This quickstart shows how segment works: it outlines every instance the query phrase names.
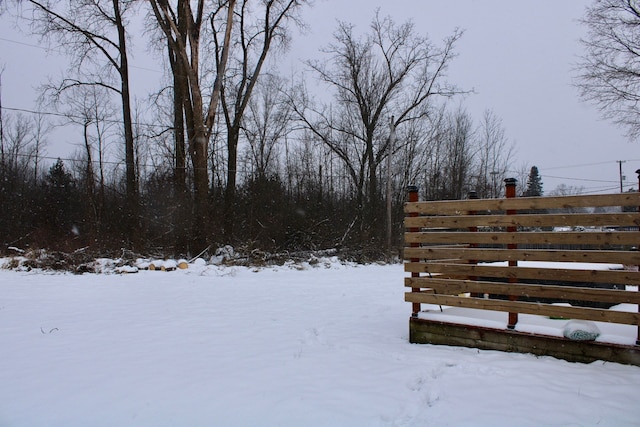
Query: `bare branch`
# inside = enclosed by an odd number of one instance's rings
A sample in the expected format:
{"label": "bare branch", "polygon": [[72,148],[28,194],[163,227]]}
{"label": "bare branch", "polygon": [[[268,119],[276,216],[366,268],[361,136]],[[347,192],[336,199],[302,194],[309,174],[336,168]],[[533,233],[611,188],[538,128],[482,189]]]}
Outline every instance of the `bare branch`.
{"label": "bare branch", "polygon": [[638,106],[640,99],[640,6],[633,0],[597,0],[588,8],[581,22],[588,28],[587,39],[581,40],[585,53],[576,67],[577,78],[575,83],[583,100],[590,102],[597,106],[603,117],[625,129],[630,140],[640,138],[640,110]]}

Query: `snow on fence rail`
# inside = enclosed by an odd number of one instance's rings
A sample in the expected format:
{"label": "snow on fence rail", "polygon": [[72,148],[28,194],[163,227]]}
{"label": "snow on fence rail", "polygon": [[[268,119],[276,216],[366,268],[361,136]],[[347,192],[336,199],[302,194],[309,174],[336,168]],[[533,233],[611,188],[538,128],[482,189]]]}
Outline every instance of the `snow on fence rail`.
{"label": "snow on fence rail", "polygon": [[[515,197],[515,180],[507,180],[507,198],[420,202],[416,187],[409,188],[409,200],[405,205],[405,271],[411,275],[405,278],[405,286],[411,289],[405,295],[405,300],[412,303],[411,342],[425,342],[548,354],[572,360],[587,361],[601,359],[640,364],[640,315],[634,306],[633,312],[607,309],[618,304],[640,305],[640,273],[638,269],[640,262],[640,211],[640,193],[552,197]],[[557,338],[546,344],[517,335],[518,314],[525,314],[631,325],[637,328],[636,345],[614,351],[625,356],[610,356],[611,348],[592,352],[587,343],[560,342],[563,354],[553,354],[558,345]],[[457,336],[447,324],[420,318],[422,304],[467,308],[508,313],[503,337],[493,331],[478,332],[478,328],[460,326]],[[528,249],[532,245],[543,245],[546,249]],[[557,304],[560,300],[571,304]],[[566,350],[573,345],[575,350]]]}

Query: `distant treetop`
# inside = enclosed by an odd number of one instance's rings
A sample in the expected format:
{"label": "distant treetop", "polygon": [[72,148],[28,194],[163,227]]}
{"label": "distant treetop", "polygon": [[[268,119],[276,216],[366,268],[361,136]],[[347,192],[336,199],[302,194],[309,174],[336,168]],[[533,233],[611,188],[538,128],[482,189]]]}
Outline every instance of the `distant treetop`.
{"label": "distant treetop", "polygon": [[539,174],[538,168],[536,166],[532,166],[527,180],[527,187],[523,195],[523,196],[527,197],[542,196],[543,194],[543,183]]}

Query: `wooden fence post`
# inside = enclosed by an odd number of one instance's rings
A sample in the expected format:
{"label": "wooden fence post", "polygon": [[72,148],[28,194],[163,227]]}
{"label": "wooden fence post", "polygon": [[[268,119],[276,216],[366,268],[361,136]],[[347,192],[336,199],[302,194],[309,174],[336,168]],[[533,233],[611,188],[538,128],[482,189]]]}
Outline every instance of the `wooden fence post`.
{"label": "wooden fence post", "polygon": [[[478,198],[477,191],[470,191],[468,194],[468,199],[473,200]],[[478,226],[472,226],[468,228],[470,232],[478,232]],[[476,281],[478,279],[477,276],[468,276],[468,280]],[[474,210],[468,211],[468,215],[476,215],[478,211]],[[479,297],[482,295],[479,293],[471,293],[470,297]],[[471,248],[476,248],[478,247],[477,243],[472,243],[468,245]],[[477,265],[477,260],[469,260],[468,263],[473,265]]]}
{"label": "wooden fence post", "polygon": [[[516,198],[516,186],[517,180],[514,178],[508,178],[504,180],[505,184],[505,192],[506,198]],[[510,329],[514,329],[518,319],[518,313],[509,312],[508,317],[508,322],[507,327]],[[515,215],[518,211],[511,209],[506,209],[506,215]],[[507,226],[507,232],[517,232],[517,227],[513,226]],[[506,245],[508,249],[517,249],[517,244],[511,243]],[[508,261],[509,268],[517,266],[517,261]],[[516,301],[518,297],[510,295],[508,296],[509,301]],[[511,278],[507,279],[509,283],[517,283],[517,278]]]}
{"label": "wooden fence post", "polygon": [[[636,345],[640,345],[640,321],[637,326],[637,334]],[[635,171],[637,175],[638,173],[638,192],[640,192],[640,168]],[[640,251],[640,244],[636,245],[636,250]],[[640,313],[640,303],[638,306],[638,313]],[[639,275],[640,273],[640,265],[638,265]],[[638,206],[638,210],[640,213],[640,206]],[[640,287],[638,287],[638,292],[640,292]]]}
{"label": "wooden fence post", "polygon": [[[407,187],[408,197],[408,202],[419,202],[419,195],[417,186],[412,185]],[[418,314],[421,310],[421,303],[412,303],[412,317],[418,317]],[[421,230],[418,228],[410,228],[406,231],[411,232],[418,232]],[[411,272],[411,277],[420,277],[420,273]],[[414,217],[418,216],[418,212],[409,213],[409,217]],[[418,243],[410,243],[410,247],[418,247],[421,245]],[[419,262],[419,258],[411,258],[409,262]],[[411,291],[414,292],[419,292],[421,288],[412,288]]]}

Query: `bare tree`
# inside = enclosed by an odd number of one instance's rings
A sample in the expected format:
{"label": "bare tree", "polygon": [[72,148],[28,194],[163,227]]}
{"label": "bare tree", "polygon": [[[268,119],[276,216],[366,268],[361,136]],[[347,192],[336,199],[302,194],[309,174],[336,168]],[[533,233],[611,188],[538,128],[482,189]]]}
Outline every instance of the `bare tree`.
{"label": "bare tree", "polygon": [[104,89],[99,87],[91,87],[89,88],[80,88],[74,91],[74,96],[65,103],[72,109],[68,115],[70,121],[81,125],[83,129],[83,136],[85,160],[85,166],[82,175],[86,193],[91,209],[91,214],[96,232],[100,233],[102,226],[103,211],[105,204],[105,161],[108,143],[114,133],[116,110],[104,96]]}
{"label": "bare tree", "polygon": [[33,169],[37,163],[36,159],[38,156],[38,146],[33,122],[27,117],[21,114],[4,118],[2,155],[3,153],[3,171],[5,178],[16,182],[33,183]]}
{"label": "bare tree", "polygon": [[474,187],[479,198],[500,197],[503,187],[502,183],[506,176],[507,171],[510,165],[511,159],[513,152],[513,147],[508,141],[505,135],[505,130],[500,119],[491,110],[486,110],[483,115],[482,119],[476,132],[476,140],[477,148],[474,157],[475,172],[474,176],[476,181]]}
{"label": "bare tree", "polygon": [[418,172],[409,183],[420,183],[428,200],[451,199],[465,198],[470,191],[475,191],[480,198],[499,197],[503,190],[503,181],[511,164],[512,146],[507,140],[501,120],[491,111],[485,111],[479,124],[475,127],[472,116],[460,105],[456,110],[448,111],[443,108],[438,115],[434,115],[429,123],[430,132],[416,148],[416,161],[412,169]]}
{"label": "bare tree", "polygon": [[[225,15],[224,23],[223,40],[219,45],[219,50],[214,56],[219,59],[216,64],[215,80],[210,93],[204,92],[205,87],[201,83],[202,73],[200,58],[203,27],[206,18],[204,0],[198,0],[194,11],[189,0],[179,0],[174,8],[167,0],[148,0],[155,18],[166,39],[174,75],[174,88],[177,94],[175,98],[176,114],[176,125],[180,125],[179,115],[184,115],[189,145],[188,150],[193,165],[194,181],[194,210],[192,231],[197,251],[202,250],[206,245],[206,226],[207,221],[209,181],[208,174],[208,145],[214,124],[229,52],[229,47],[233,25],[233,18],[236,0],[219,1],[210,16]],[[213,34],[221,28],[212,28]]]}
{"label": "bare tree", "polygon": [[640,6],[636,0],[596,0],[587,10],[582,22],[588,29],[587,37],[581,41],[586,51],[577,66],[578,75],[577,84],[582,98],[595,104],[605,118],[626,129],[627,134],[632,140],[640,137]]}
{"label": "bare tree", "polygon": [[[505,178],[512,178],[516,179],[516,195],[522,195],[526,190],[526,186],[528,178],[530,171],[531,165],[526,163],[522,163],[513,170],[508,172],[511,174]],[[502,183],[503,187],[504,189],[504,183]]]}
{"label": "bare tree", "polygon": [[403,125],[428,118],[434,109],[433,99],[439,96],[447,98],[463,92],[445,80],[447,68],[454,57],[454,45],[463,33],[457,30],[438,47],[425,37],[417,35],[411,21],[398,26],[390,17],[381,18],[377,13],[372,21],[370,33],[362,37],[355,35],[353,25],[341,22],[334,34],[334,42],[322,51],[329,56],[328,60],[307,62],[320,79],[334,90],[334,104],[315,107],[310,103],[295,107],[298,115],[307,127],[343,161],[353,181],[357,195],[361,218],[365,223],[374,224],[378,213],[380,194],[379,175],[381,163],[390,153],[389,120],[394,116],[394,127],[401,133]]}
{"label": "bare tree", "polygon": [[[555,189],[549,192],[549,196],[563,196],[580,195],[585,194],[585,186],[568,186],[565,184],[559,184]],[[558,209],[557,212],[572,213],[584,213],[588,212],[594,208],[576,207],[570,207],[568,208]],[[603,212],[606,210],[604,208],[596,209]]]}
{"label": "bare tree", "polygon": [[138,228],[138,190],[134,154],[134,139],[131,106],[131,91],[129,79],[127,16],[134,6],[135,0],[72,0],[61,5],[60,2],[27,0],[34,8],[33,27],[35,32],[45,37],[55,38],[62,49],[71,57],[70,72],[73,77],[64,78],[61,83],[49,85],[48,91],[55,99],[71,88],[83,86],[96,86],[104,88],[118,95],[122,112],[122,121],[124,140],[126,186],[125,207],[127,220],[126,231],[135,242]]}
{"label": "bare tree", "polygon": [[[292,22],[302,25],[297,14],[306,0],[265,0],[257,3],[258,7],[252,7],[252,1],[240,0],[237,14],[238,26],[233,42],[234,54],[230,57],[229,69],[223,82],[221,103],[227,132],[227,178],[225,194],[224,227],[225,239],[231,239],[233,235],[234,221],[234,209],[236,193],[238,153],[238,147],[243,121],[250,101],[267,58],[272,51],[285,48],[289,40],[288,24]],[[220,52],[221,44],[214,30],[214,51]],[[218,21],[214,14],[211,19],[213,26]]]}
{"label": "bare tree", "polygon": [[41,172],[41,159],[45,148],[48,143],[47,135],[52,129],[51,123],[47,120],[43,114],[39,113],[32,117],[34,154],[34,167],[33,182],[36,183]]}
{"label": "bare tree", "polygon": [[273,74],[268,74],[263,77],[262,84],[258,85],[255,96],[250,100],[242,129],[249,146],[248,150],[253,167],[253,175],[260,177],[266,177],[270,172],[275,174],[276,170],[275,165],[278,154],[278,145],[291,130],[291,124],[293,120],[293,114],[291,106],[282,90],[286,83],[284,79]]}
{"label": "bare tree", "polygon": [[549,192],[549,196],[563,196],[576,195],[580,195],[585,193],[585,186],[569,186],[565,184],[559,184],[555,189]]}
{"label": "bare tree", "polygon": [[33,180],[37,155],[37,144],[32,120],[20,114],[15,115],[4,115],[3,120],[2,155],[0,159],[0,239],[5,245],[16,239],[20,239],[34,230],[31,221],[37,208],[38,196],[36,191],[36,184]]}
{"label": "bare tree", "polygon": [[444,143],[444,163],[440,173],[440,181],[442,184],[442,189],[441,198],[448,199],[461,199],[465,197],[470,189],[468,186],[473,162],[474,140],[474,135],[473,122],[469,114],[464,109],[459,109],[448,116],[448,130],[445,134]]}

